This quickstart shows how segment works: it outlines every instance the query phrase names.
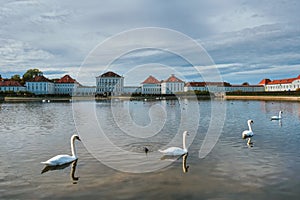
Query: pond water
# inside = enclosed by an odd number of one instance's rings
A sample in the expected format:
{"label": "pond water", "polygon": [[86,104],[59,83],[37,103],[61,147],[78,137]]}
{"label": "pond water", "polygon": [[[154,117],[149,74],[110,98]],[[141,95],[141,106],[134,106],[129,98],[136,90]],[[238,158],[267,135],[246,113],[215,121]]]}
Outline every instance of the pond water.
{"label": "pond water", "polygon": [[[257,101],[197,101],[187,100],[182,103],[174,100],[158,101],[120,101],[109,102],[35,103],[0,103],[0,199],[64,199],[68,198],[81,199],[184,199],[299,199],[300,195],[300,153],[300,103],[295,102]],[[216,144],[210,153],[203,158],[199,159],[199,151],[208,130],[212,114],[211,109],[212,105],[226,107],[226,115],[224,126],[220,128],[221,134]],[[91,118],[96,118],[100,127],[104,130],[108,139],[114,143],[120,150],[137,155],[136,161],[129,160],[121,153],[111,152],[111,148],[100,143],[97,152],[91,152],[86,142],[88,138],[80,123],[88,125],[87,132],[96,132],[94,125],[88,123]],[[40,162],[44,161],[57,154],[70,154],[70,136],[80,130],[81,142],[76,142],[78,162],[42,173],[44,167]],[[176,133],[191,129],[191,136],[186,137],[189,151],[188,155],[177,159],[172,158],[160,159],[158,149],[173,146],[182,146],[182,136],[177,138]],[[248,129],[247,122],[248,118],[254,121],[252,127],[254,134],[252,147],[248,146],[246,141],[241,138],[242,131]],[[85,116],[73,112],[74,106],[93,108],[95,115]],[[283,110],[283,119],[279,121],[270,121],[271,116],[278,115],[279,110]],[[133,121],[139,131],[135,132],[129,124]],[[96,154],[101,154],[104,162],[100,162]],[[150,172],[151,163],[158,168]],[[134,174],[121,169],[133,169]],[[144,147],[148,147],[149,153],[145,154]],[[128,110],[128,115],[122,115],[123,111]],[[116,108],[119,112],[110,112]],[[140,169],[145,169],[146,174]]]}

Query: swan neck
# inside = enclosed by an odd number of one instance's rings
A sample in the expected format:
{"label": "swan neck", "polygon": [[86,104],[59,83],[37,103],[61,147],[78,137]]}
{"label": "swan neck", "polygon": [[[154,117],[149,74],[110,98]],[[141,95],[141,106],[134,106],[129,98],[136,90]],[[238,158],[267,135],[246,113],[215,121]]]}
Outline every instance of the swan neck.
{"label": "swan neck", "polygon": [[186,134],[183,134],[183,149],[186,149]]}
{"label": "swan neck", "polygon": [[279,118],[281,118],[281,110],[279,113]]}
{"label": "swan neck", "polygon": [[249,131],[253,132],[252,131],[251,122],[249,121],[248,123]]}
{"label": "swan neck", "polygon": [[75,139],[73,136],[71,139],[71,148],[72,156],[76,158],[77,158],[77,156],[75,148]]}

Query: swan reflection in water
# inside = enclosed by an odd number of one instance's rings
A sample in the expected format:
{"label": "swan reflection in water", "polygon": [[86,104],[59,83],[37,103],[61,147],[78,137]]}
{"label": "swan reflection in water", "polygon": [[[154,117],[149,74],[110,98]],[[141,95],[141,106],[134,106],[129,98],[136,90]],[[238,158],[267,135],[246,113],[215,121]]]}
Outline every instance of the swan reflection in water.
{"label": "swan reflection in water", "polygon": [[73,184],[77,184],[77,183],[79,179],[79,177],[76,177],[75,174],[76,169],[77,165],[77,160],[73,161],[73,162],[62,165],[54,166],[45,166],[43,170],[42,169],[41,174],[45,173],[49,171],[60,170],[64,169],[68,167],[72,164],[71,170],[70,173],[70,177],[73,182]]}
{"label": "swan reflection in water", "polygon": [[187,153],[183,155],[182,158],[182,168],[184,173],[188,172],[189,166],[187,165],[187,161],[188,153]]}
{"label": "swan reflection in water", "polygon": [[270,121],[277,122],[278,122],[278,124],[281,128],[282,126],[282,120],[280,119],[278,120],[272,120]]}
{"label": "swan reflection in water", "polygon": [[188,153],[187,153],[185,154],[184,154],[178,157],[179,156],[175,156],[165,155],[161,157],[161,160],[172,161],[172,162],[180,159],[181,157],[182,159],[182,169],[184,173],[187,173],[189,168],[188,164],[187,166],[187,161]]}
{"label": "swan reflection in water", "polygon": [[248,139],[247,146],[250,148],[252,148],[254,145],[253,141],[252,143],[250,136]]}
{"label": "swan reflection in water", "polygon": [[277,120],[280,122],[278,122],[280,127],[282,127],[282,120]]}

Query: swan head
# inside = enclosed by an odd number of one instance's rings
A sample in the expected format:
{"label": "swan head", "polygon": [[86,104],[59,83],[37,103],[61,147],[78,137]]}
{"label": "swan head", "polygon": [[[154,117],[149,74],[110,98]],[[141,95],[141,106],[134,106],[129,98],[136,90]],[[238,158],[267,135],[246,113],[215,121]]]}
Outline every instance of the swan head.
{"label": "swan head", "polygon": [[72,137],[72,140],[76,140],[76,139],[80,141],[81,141],[81,140],[78,135],[74,134]]}
{"label": "swan head", "polygon": [[248,123],[253,124],[254,122],[251,118],[250,120],[249,118]]}
{"label": "swan head", "polygon": [[185,136],[189,136],[188,131],[184,131],[183,134]]}

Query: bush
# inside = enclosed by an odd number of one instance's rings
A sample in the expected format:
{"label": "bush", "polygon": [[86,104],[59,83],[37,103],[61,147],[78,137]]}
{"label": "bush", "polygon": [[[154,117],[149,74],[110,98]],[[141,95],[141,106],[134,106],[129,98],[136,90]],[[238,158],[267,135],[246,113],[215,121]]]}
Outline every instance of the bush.
{"label": "bush", "polygon": [[12,91],[1,91],[0,94],[1,97],[34,97],[35,95],[33,93],[25,91],[20,91],[16,92]]}

